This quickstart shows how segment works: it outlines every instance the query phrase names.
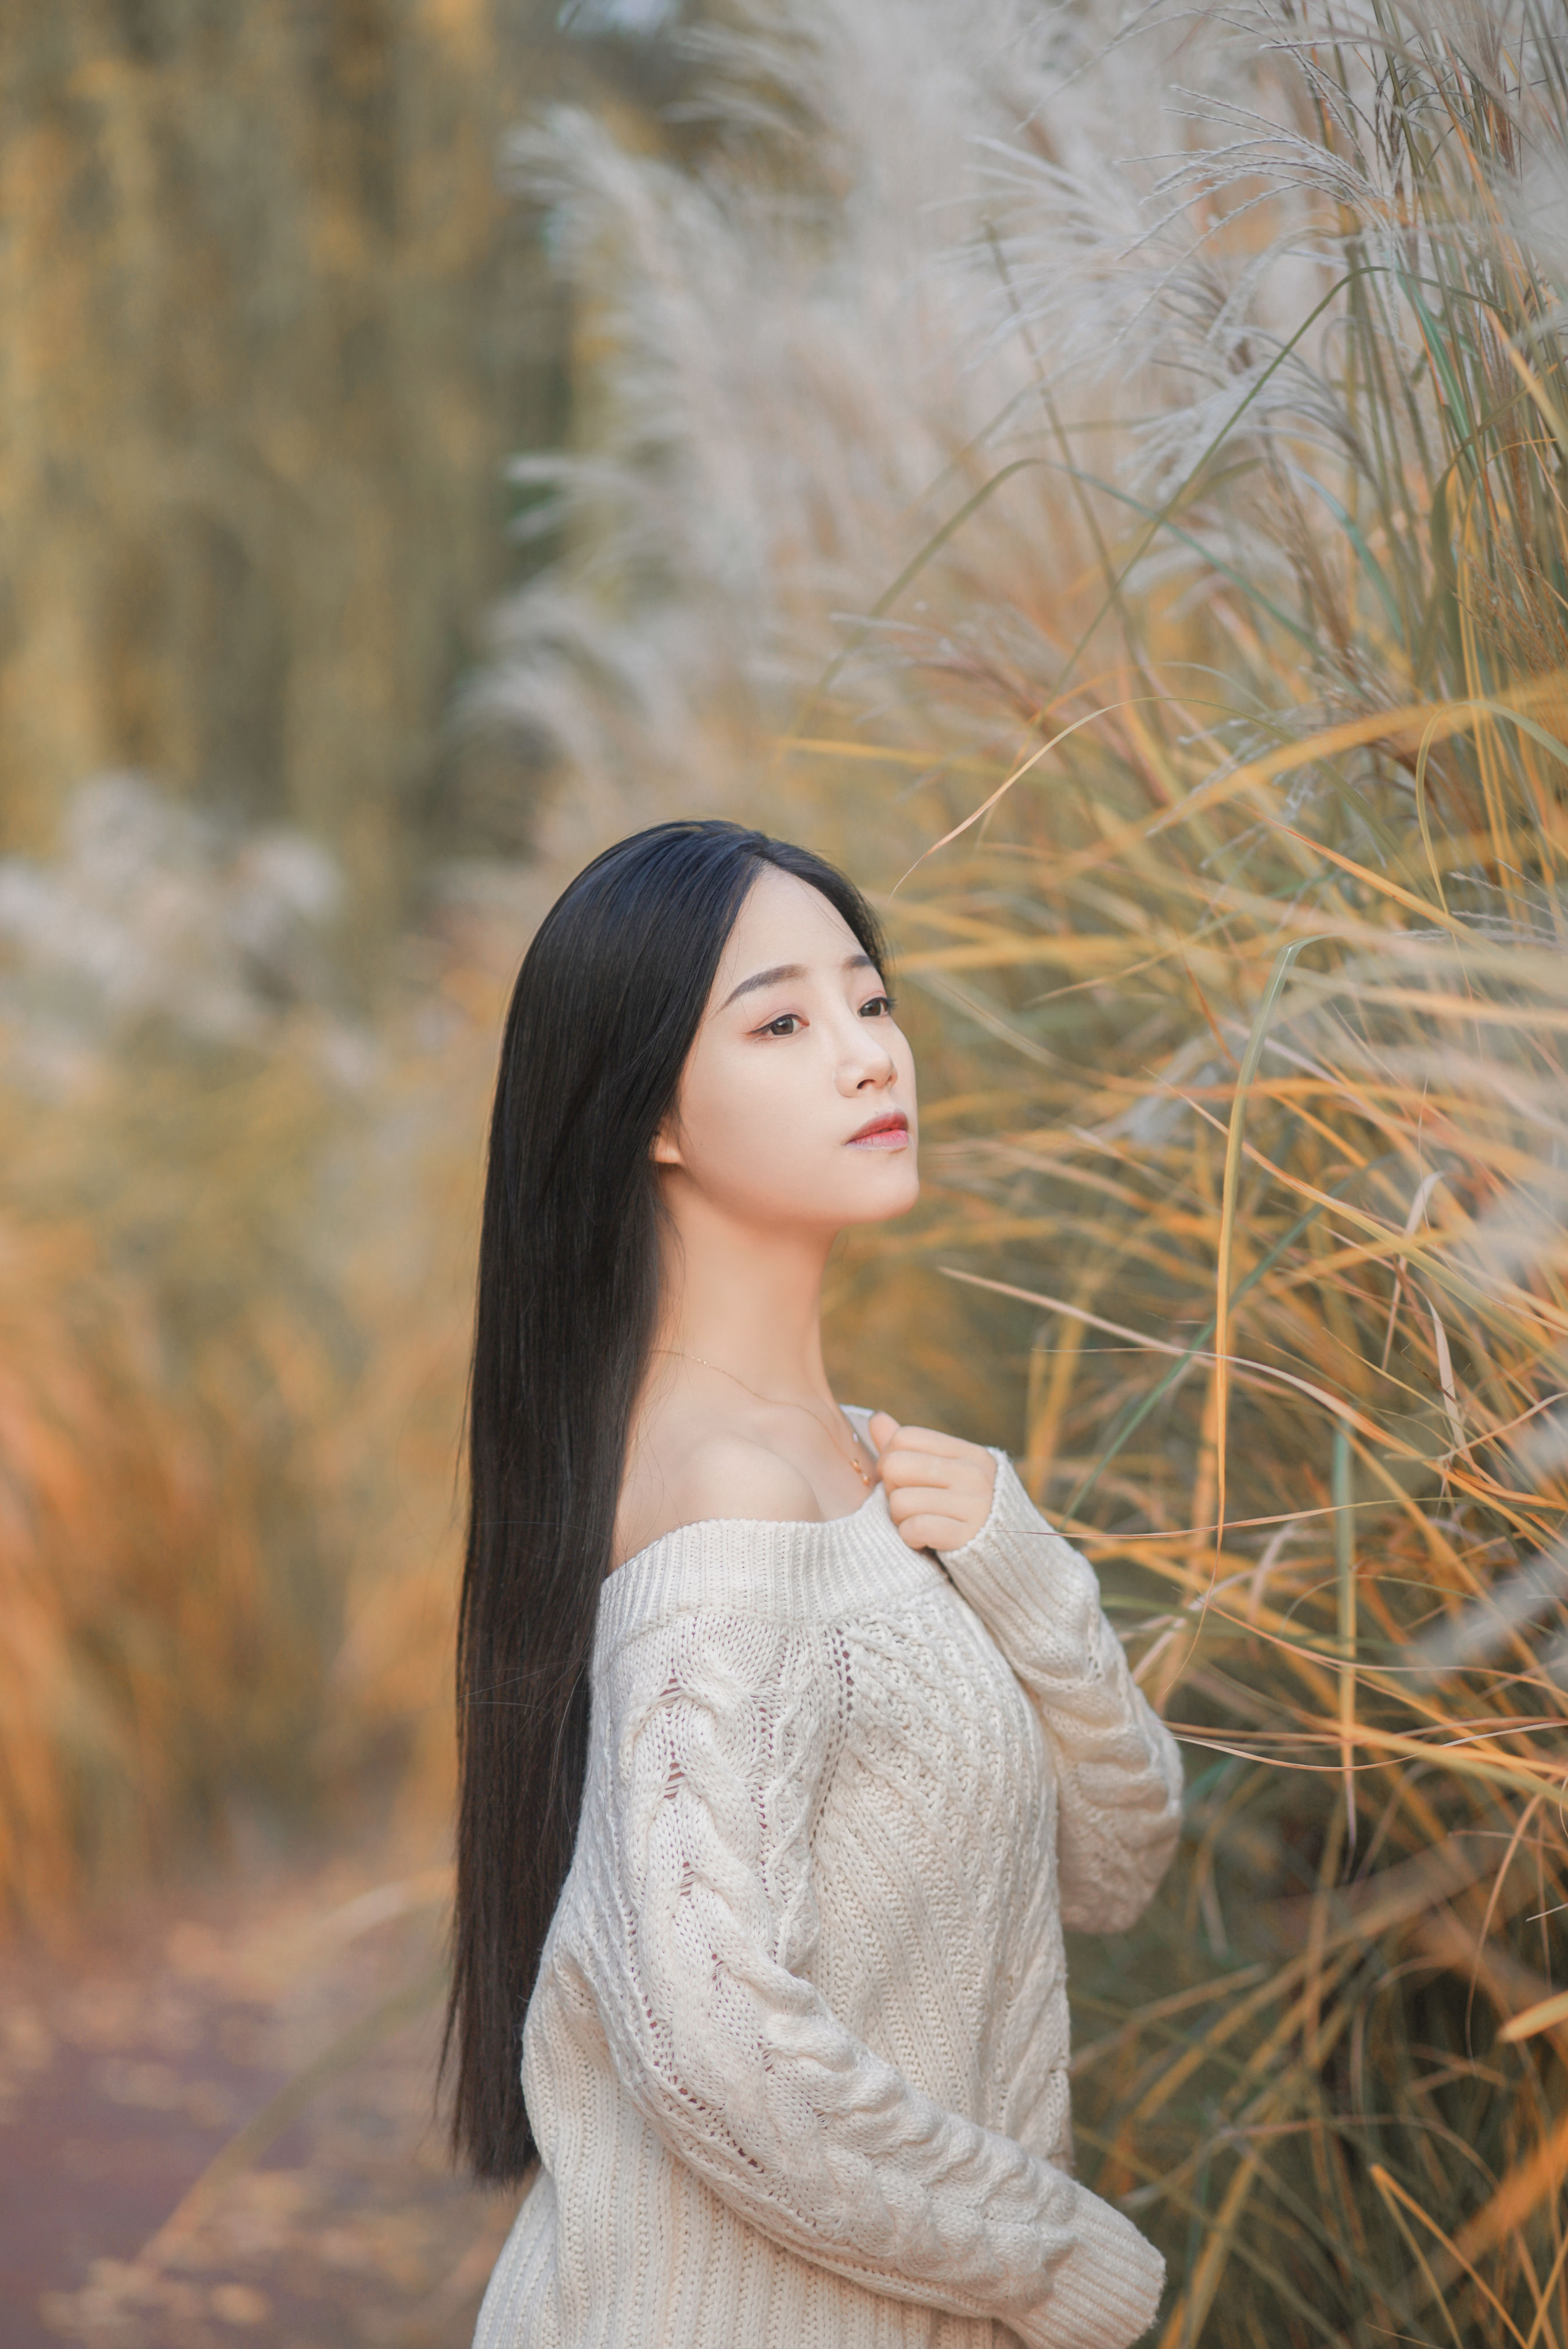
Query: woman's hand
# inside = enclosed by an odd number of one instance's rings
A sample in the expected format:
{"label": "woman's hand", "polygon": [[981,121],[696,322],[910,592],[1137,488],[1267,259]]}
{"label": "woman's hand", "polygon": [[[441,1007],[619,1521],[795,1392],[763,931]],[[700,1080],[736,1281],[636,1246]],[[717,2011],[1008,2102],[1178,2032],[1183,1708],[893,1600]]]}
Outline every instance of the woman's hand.
{"label": "woman's hand", "polygon": [[927,1428],[901,1425],[886,1412],[873,1414],[868,1428],[879,1454],[879,1471],[887,1492],[890,1514],[903,1540],[913,1549],[955,1550],[967,1543],[983,1528],[992,1506],[996,1464],[989,1453],[979,1446]]}

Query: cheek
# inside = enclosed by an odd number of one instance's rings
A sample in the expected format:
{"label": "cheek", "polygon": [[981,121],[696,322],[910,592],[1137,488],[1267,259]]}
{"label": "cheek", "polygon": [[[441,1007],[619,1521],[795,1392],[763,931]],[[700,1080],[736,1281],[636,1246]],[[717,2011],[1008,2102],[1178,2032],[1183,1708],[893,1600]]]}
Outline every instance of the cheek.
{"label": "cheek", "polygon": [[820,1162],[836,1139],[824,1123],[832,1105],[822,1102],[820,1082],[805,1065],[807,1056],[763,1050],[737,1056],[727,1067],[698,1077],[683,1106],[683,1137],[688,1171],[705,1187],[759,1199],[799,1193],[802,1174]]}

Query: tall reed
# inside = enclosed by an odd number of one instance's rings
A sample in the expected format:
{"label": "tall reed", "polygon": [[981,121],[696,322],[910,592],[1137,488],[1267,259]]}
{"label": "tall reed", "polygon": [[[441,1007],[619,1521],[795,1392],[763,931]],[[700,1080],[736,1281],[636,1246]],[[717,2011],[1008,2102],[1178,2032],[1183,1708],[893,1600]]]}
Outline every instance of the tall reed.
{"label": "tall reed", "polygon": [[[952,1147],[947,1172],[975,1189],[961,1268],[1037,1309],[1025,1447],[1036,1491],[1103,1566],[1147,1685],[1189,1742],[1191,1844],[1181,1878],[1134,1944],[1079,1961],[1082,2098],[1099,2183],[1142,2210],[1181,2269],[1161,2342],[1567,2339],[1568,1999],[1561,1994],[1568,1572],[1565,1422],[1563,784],[1568,767],[1568,399],[1562,260],[1532,233],[1532,209],[1568,167],[1568,54],[1526,9],[1414,18],[1324,10],[1254,20],[1278,113],[1210,104],[1228,142],[1178,164],[1127,334],[1159,412],[1130,489],[1062,434],[1103,557],[1091,685],[1068,642],[1032,673],[1039,700],[989,837],[916,913],[934,937],[906,966],[948,989],[978,988],[1028,1053],[1006,1133]],[[1015,213],[996,243],[1025,327],[1032,311],[1030,227]]]}

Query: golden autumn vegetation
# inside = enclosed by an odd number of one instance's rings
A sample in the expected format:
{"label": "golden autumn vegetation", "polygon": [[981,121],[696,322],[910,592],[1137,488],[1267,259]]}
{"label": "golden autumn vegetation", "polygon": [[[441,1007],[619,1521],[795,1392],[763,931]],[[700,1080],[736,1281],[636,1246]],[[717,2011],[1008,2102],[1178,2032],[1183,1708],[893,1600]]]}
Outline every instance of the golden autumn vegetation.
{"label": "golden autumn vegetation", "polygon": [[[1563,1987],[1568,1560],[1563,1537],[1568,1256],[1563,1241],[1565,783],[1568,780],[1568,416],[1561,249],[1532,238],[1530,203],[1564,184],[1568,59],[1543,18],[1367,16],[1343,28],[1282,16],[1284,120],[1245,120],[1230,152],[1187,162],[1187,191],[1254,262],[1273,233],[1317,263],[1321,336],[1295,340],[1239,304],[1227,329],[1255,336],[1209,434],[1137,502],[1066,425],[1060,463],[1082,492],[1083,589],[1027,663],[971,639],[965,701],[1005,688],[1020,725],[993,816],[935,860],[908,912],[905,976],[982,998],[992,1102],[937,1157],[967,1200],[943,1234],[958,1277],[995,1284],[1034,1325],[1024,1445],[1037,1494],[1101,1567],[1148,1690],[1188,1742],[1190,1844],[1179,1878],[1133,1944],[1078,1957],[1080,2145],[1088,2172],[1162,2237],[1181,2276],[1161,2343],[1568,2339],[1568,1998]],[[1172,346],[1195,323],[1162,288]]]}

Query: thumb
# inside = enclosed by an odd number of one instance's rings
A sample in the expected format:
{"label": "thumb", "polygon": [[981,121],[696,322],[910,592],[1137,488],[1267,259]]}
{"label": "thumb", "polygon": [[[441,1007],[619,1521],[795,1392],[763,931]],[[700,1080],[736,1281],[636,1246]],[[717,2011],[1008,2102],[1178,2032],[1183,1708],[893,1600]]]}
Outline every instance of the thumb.
{"label": "thumb", "polygon": [[872,1414],[868,1423],[869,1432],[879,1454],[884,1453],[890,1444],[899,1433],[900,1423],[892,1415],[884,1411],[879,1411]]}

